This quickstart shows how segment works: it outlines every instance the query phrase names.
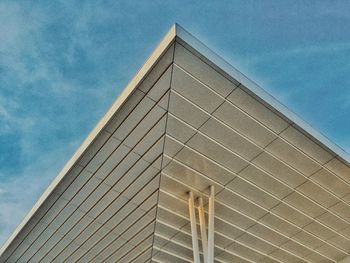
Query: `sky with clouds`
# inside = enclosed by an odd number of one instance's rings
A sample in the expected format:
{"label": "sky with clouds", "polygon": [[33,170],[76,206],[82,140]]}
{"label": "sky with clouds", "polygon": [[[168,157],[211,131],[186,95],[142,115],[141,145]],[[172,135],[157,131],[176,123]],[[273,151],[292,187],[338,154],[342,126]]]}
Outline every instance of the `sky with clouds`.
{"label": "sky with clouds", "polygon": [[104,113],[174,22],[178,23],[259,84],[313,126],[347,151],[350,152],[350,17],[348,1],[200,1],[52,1],[4,1],[0,2],[0,244],[4,242]]}

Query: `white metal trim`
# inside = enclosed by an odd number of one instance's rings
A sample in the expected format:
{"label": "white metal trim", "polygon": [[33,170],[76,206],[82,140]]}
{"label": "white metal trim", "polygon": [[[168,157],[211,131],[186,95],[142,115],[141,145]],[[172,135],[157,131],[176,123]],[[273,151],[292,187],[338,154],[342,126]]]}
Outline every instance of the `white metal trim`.
{"label": "white metal trim", "polygon": [[201,197],[198,198],[199,204],[198,209],[200,225],[201,236],[202,246],[204,258],[204,263],[208,263],[207,256],[208,258],[208,243],[206,231],[205,213],[204,211],[203,198]]}
{"label": "white metal trim", "polygon": [[192,191],[190,191],[189,194],[189,200],[188,198],[189,206],[189,211],[191,228],[192,240],[193,253],[194,263],[200,263],[199,251],[198,238],[197,234],[196,217],[195,213],[194,196]]}

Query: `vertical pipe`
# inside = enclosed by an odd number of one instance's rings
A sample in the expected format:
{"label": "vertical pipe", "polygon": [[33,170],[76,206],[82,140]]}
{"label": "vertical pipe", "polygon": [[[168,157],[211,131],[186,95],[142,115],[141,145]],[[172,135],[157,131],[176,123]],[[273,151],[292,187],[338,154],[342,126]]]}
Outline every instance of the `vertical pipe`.
{"label": "vertical pipe", "polygon": [[199,251],[198,242],[197,232],[196,219],[194,203],[194,198],[193,193],[191,190],[189,193],[189,209],[191,228],[192,237],[193,255],[194,259],[194,263],[200,263]]}
{"label": "vertical pipe", "polygon": [[208,258],[208,254],[207,252],[208,250],[208,246],[206,230],[205,215],[204,210],[203,201],[202,197],[199,197],[199,206],[198,208],[200,225],[201,235],[202,244],[204,260],[204,263],[209,263],[207,262]]}
{"label": "vertical pipe", "polygon": [[208,229],[208,263],[214,263],[214,201],[215,193],[214,186],[210,186],[209,208],[209,212]]}

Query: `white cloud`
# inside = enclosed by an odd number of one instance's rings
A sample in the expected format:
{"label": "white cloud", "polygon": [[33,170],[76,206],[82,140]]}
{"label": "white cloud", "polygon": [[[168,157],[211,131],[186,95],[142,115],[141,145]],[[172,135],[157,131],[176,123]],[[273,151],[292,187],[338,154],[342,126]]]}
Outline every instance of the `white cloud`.
{"label": "white cloud", "polygon": [[300,56],[326,53],[331,54],[350,50],[350,45],[349,41],[344,43],[335,43],[305,46],[289,48],[290,49],[283,49],[271,52],[268,52],[256,55],[249,58],[249,62],[253,64],[270,60],[276,59],[280,59],[293,56]]}
{"label": "white cloud", "polygon": [[[70,22],[63,14],[50,13],[45,6],[27,5],[8,1],[0,3],[0,68],[2,72],[0,76],[1,85],[0,90],[0,137],[16,133],[19,141],[7,143],[17,143],[21,146],[16,155],[26,160],[25,165],[18,163],[15,172],[3,172],[4,167],[0,167],[0,245],[6,240],[47,186],[69,158],[84,135],[77,119],[82,116],[86,122],[97,116],[92,116],[96,111],[86,117],[89,107],[95,108],[99,103],[107,98],[105,91],[107,86],[111,86],[108,79],[101,79],[98,87],[87,86],[63,73],[60,68],[62,62],[69,66],[77,66],[76,55],[77,49],[87,53],[91,60],[100,61],[100,52],[91,39],[89,24],[93,21],[94,7],[82,5],[72,10],[67,1],[61,11],[66,9],[71,18]],[[68,30],[64,34],[64,39],[56,39],[64,44],[59,53],[55,52],[61,43],[57,43],[48,36],[51,32],[56,38],[56,33],[46,27],[56,23]],[[73,101],[87,94],[93,98],[94,105],[84,105],[80,115],[74,111]],[[68,110],[62,110],[47,108],[52,105],[39,105],[49,99]],[[58,130],[62,143],[57,143],[53,134]],[[71,128],[79,131],[73,135],[69,134]],[[58,117],[62,120],[63,124],[57,122]],[[96,78],[100,79],[100,75],[96,74]],[[44,136],[46,141],[42,142]],[[9,153],[0,153],[5,155]]]}
{"label": "white cloud", "polygon": [[72,154],[72,150],[77,146],[77,142],[74,141],[67,145],[64,145],[60,148],[41,156],[41,158],[23,168],[23,171],[17,174],[7,175],[0,175],[0,202],[0,246],[9,236],[20,222],[49,184],[58,173],[67,159]]}
{"label": "white cloud", "polygon": [[[0,96],[0,137],[15,133],[19,135],[20,152],[15,153],[19,156],[25,156],[27,163],[23,168],[19,162],[16,172],[5,173],[0,171],[0,244],[4,242],[29,210],[48,184],[63,166],[64,162],[70,157],[72,150],[77,145],[76,141],[71,141],[66,144],[58,146],[53,150],[42,151],[41,145],[37,143],[42,133],[56,125],[54,116],[47,116],[33,113],[36,108],[32,108],[33,112],[27,112],[23,107],[23,102],[31,104],[33,90],[28,90],[28,84],[35,83],[42,80],[45,84],[39,89],[51,90],[52,96],[68,93],[78,87],[62,75],[55,64],[43,52],[42,47],[46,45],[43,30],[49,21],[48,15],[44,8],[28,7],[12,2],[0,2],[0,66],[2,70]],[[38,85],[33,85],[33,89],[38,89]],[[41,90],[36,93],[40,95]],[[68,120],[71,116],[66,116]],[[5,155],[9,153],[1,152]]]}

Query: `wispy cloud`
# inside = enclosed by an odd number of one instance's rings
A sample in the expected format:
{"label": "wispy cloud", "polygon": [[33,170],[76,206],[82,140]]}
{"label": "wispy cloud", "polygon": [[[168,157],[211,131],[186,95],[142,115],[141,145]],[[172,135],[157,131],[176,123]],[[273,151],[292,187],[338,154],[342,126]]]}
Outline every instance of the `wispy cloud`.
{"label": "wispy cloud", "polygon": [[[2,1],[0,5],[0,244],[6,239],[50,182],[62,167],[117,94],[116,85],[121,82],[121,76],[127,77],[128,68],[117,59],[115,44],[128,45],[118,39],[119,35],[115,33],[115,25],[125,17],[104,5],[92,3],[83,3],[79,1],[56,1],[49,4]],[[129,56],[122,53],[118,57]]]}
{"label": "wispy cloud", "polygon": [[8,175],[0,174],[0,237],[0,244],[6,241],[7,238],[19,223],[24,216],[30,209],[33,204],[48,185],[52,179],[53,175],[57,174],[62,165],[62,162],[56,160],[65,160],[76,146],[76,142],[71,143],[46,154],[29,165],[24,166],[20,173]]}
{"label": "wispy cloud", "polygon": [[295,47],[273,51],[265,52],[251,57],[249,61],[251,63],[256,63],[265,62],[276,59],[282,59],[290,57],[303,56],[308,56],[326,54],[333,54],[350,50],[350,42],[346,42],[342,43],[333,43],[327,44],[311,45],[307,46]]}
{"label": "wispy cloud", "polygon": [[[91,59],[94,55],[94,49],[89,38],[89,34],[86,23],[89,19],[89,14],[81,14],[66,27],[67,31],[59,38],[51,39],[56,34],[55,27],[60,28],[67,22],[63,20],[55,21],[55,15],[44,6],[28,5],[9,1],[0,3],[0,128],[1,151],[0,156],[0,245],[7,238],[72,153],[74,148],[79,144],[87,129],[79,129],[79,122],[87,127],[92,125],[87,115],[83,120],[80,116],[83,112],[75,109],[82,109],[81,104],[75,99],[79,93],[89,97],[89,91],[92,87],[73,78],[68,70],[77,71],[77,67],[84,68],[78,63],[84,63],[79,56],[89,53]],[[84,105],[85,110],[93,109],[96,105]],[[97,119],[97,113],[91,110],[92,114],[91,119]],[[102,98],[95,103],[101,103]],[[90,85],[97,85],[96,81]],[[98,78],[98,74],[92,77]]]}

